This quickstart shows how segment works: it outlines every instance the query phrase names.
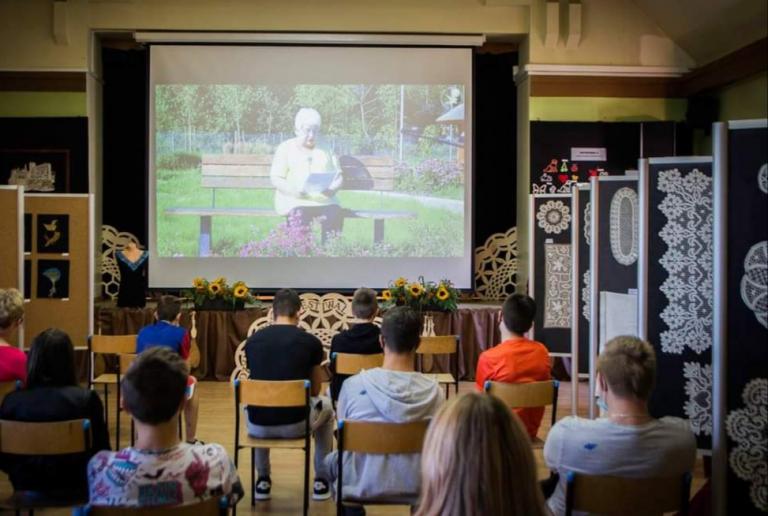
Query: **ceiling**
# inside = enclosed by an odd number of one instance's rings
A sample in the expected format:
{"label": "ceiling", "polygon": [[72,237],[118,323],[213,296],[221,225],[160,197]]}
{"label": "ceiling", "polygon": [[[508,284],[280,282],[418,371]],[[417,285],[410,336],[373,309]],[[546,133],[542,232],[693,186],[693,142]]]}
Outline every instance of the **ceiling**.
{"label": "ceiling", "polygon": [[768,35],[768,1],[764,0],[631,0],[657,23],[661,29],[694,59],[699,66],[705,64],[741,48]]}

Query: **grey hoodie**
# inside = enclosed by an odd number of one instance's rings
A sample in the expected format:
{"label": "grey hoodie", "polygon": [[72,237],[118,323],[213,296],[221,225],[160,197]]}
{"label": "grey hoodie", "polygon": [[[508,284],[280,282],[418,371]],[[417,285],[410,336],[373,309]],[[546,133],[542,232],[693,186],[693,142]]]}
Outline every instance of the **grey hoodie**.
{"label": "grey hoodie", "polygon": [[[358,420],[376,422],[408,422],[432,418],[444,401],[442,391],[435,381],[417,372],[401,372],[377,368],[360,373],[346,380],[340,393],[337,414],[338,420]],[[375,455],[346,453],[344,459],[344,496],[355,498],[393,498],[414,505],[418,499],[420,488],[420,455],[403,454]],[[337,476],[337,451],[326,456],[326,465],[331,472],[334,482]]]}

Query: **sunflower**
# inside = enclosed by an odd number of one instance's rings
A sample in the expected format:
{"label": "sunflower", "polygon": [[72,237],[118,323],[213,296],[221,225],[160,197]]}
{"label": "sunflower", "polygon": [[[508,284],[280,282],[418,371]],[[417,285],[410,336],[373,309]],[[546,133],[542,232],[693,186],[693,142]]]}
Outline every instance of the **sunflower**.
{"label": "sunflower", "polygon": [[388,290],[384,290],[382,293],[382,299],[385,301],[390,301],[392,298],[392,293]]}
{"label": "sunflower", "polygon": [[447,300],[450,296],[450,292],[443,286],[440,286],[437,291],[436,296],[438,300],[443,301]]}
{"label": "sunflower", "polygon": [[395,287],[399,287],[397,288],[404,287],[407,283],[407,279],[403,277],[398,277],[394,282]]}
{"label": "sunflower", "polygon": [[222,286],[226,284],[226,278],[224,277],[217,277],[216,279],[211,282]]}
{"label": "sunflower", "polygon": [[197,290],[204,290],[206,287],[205,279],[200,277],[197,277],[193,279],[193,287]]}
{"label": "sunflower", "polygon": [[414,282],[416,283],[412,283],[408,286],[408,290],[412,297],[416,297],[416,298],[420,297],[423,293],[424,291],[424,287],[419,283]]}
{"label": "sunflower", "polygon": [[209,293],[215,296],[220,294],[222,290],[222,288],[221,284],[214,282],[208,286]]}
{"label": "sunflower", "polygon": [[238,299],[241,299],[246,297],[249,291],[249,290],[246,285],[241,284],[234,287],[233,292],[234,297]]}

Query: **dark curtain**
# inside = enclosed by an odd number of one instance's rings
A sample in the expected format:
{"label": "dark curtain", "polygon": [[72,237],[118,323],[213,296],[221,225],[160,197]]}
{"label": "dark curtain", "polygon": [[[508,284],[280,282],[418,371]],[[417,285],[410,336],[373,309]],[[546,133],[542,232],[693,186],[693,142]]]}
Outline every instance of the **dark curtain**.
{"label": "dark curtain", "polygon": [[517,53],[476,54],[474,62],[475,84],[474,90],[475,106],[474,137],[475,161],[474,174],[474,246],[480,246],[492,234],[505,232],[511,227],[516,225],[516,167],[517,151],[516,144],[517,130],[516,87],[514,82],[513,69],[519,59]]}
{"label": "dark curtain", "polygon": [[136,235],[143,244],[147,243],[148,208],[147,203],[147,144],[148,118],[147,107],[148,49],[123,50],[103,48],[102,57],[104,82],[103,89],[103,223]]}

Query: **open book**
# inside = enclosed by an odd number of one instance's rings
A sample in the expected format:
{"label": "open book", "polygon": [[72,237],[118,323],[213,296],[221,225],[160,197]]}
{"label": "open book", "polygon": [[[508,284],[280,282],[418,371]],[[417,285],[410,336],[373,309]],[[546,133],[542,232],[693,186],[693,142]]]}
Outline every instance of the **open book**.
{"label": "open book", "polygon": [[336,176],[336,172],[332,173],[313,173],[308,176],[304,186],[304,191],[311,194],[320,193],[328,189]]}

